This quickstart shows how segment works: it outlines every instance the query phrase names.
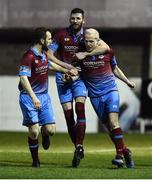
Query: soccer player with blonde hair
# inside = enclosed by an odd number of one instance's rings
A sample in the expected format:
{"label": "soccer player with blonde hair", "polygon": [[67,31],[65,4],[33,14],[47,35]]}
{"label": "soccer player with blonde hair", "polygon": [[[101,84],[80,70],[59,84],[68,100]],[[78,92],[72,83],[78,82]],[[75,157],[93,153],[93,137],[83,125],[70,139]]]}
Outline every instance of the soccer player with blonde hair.
{"label": "soccer player with blonde hair", "polygon": [[[116,149],[116,157],[112,160],[112,164],[113,164],[119,167],[123,167],[124,163],[123,158],[125,161],[127,168],[134,168],[134,163],[132,159],[131,151],[127,148],[124,142],[123,133],[119,125],[118,117],[119,111],[119,94],[115,80],[115,76],[121,80],[125,83],[131,88],[135,88],[135,84],[128,79],[124,74],[120,68],[118,67],[116,59],[114,55],[114,52],[111,48],[108,53],[89,56],[85,57],[81,62],[82,76],[84,80],[86,86],[88,90],[88,95],[90,98],[91,103],[100,120],[104,123],[107,128],[109,132],[110,137],[114,144]],[[97,47],[100,40],[98,30],[91,28],[85,31],[85,44],[87,52],[91,52]]]}

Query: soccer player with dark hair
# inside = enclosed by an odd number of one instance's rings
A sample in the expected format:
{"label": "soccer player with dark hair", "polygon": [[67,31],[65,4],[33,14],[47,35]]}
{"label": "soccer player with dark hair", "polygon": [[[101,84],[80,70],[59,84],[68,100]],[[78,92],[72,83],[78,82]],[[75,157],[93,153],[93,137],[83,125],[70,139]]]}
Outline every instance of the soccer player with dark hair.
{"label": "soccer player with dark hair", "polygon": [[39,125],[43,127],[41,127],[42,140],[42,144],[44,149],[48,149],[50,144],[49,136],[52,136],[55,132],[55,120],[52,108],[50,96],[48,94],[48,69],[52,69],[66,73],[72,72],[48,60],[46,52],[48,46],[52,42],[52,38],[50,30],[42,27],[43,28],[37,28],[34,32],[33,37],[34,45],[22,56],[21,63],[19,73],[20,79],[19,86],[20,94],[19,99],[20,105],[23,115],[23,125],[28,127],[29,134],[28,139],[28,143],[31,154],[33,160],[32,167],[39,167],[40,163],[38,155],[38,148],[39,144],[38,141],[39,129]]}
{"label": "soccer player with dark hair", "polygon": [[[121,129],[119,125],[118,117],[119,109],[119,95],[117,87],[115,80],[115,76],[121,80],[125,83],[131,88],[135,87],[134,83],[129,81],[128,79],[120,69],[117,65],[116,59],[114,53],[111,48],[110,51],[104,55],[102,54],[87,57],[81,61],[82,76],[88,90],[88,94],[90,98],[91,103],[100,120],[105,124],[109,131],[109,134],[115,146],[116,150],[116,157],[112,161],[113,164],[119,166],[117,167],[122,167],[124,164],[123,158],[125,159],[126,167],[129,168],[134,168],[134,163],[131,156],[131,152],[124,143],[123,134]],[[85,42],[86,50],[89,52],[93,51],[98,45],[99,41],[99,34],[97,30],[90,28],[85,31]]]}
{"label": "soccer player with dark hair", "polygon": [[[84,140],[86,126],[85,107],[85,100],[87,96],[87,90],[83,81],[79,78],[75,79],[76,80],[68,83],[64,82],[64,76],[61,72],[56,74],[56,79],[58,91],[59,98],[63,109],[66,121],[68,132],[73,143],[75,147],[74,158],[73,156],[72,165],[73,167],[77,167],[79,165],[80,161],[84,156],[83,142]],[[54,41],[50,47],[50,53],[51,55],[51,50],[57,53],[56,57],[62,61],[72,65],[73,61],[74,60],[79,49],[83,44],[84,40],[84,34],[85,30],[83,26],[85,22],[84,17],[84,12],[81,8],[76,8],[71,11],[70,16],[69,23],[70,21],[70,26],[62,29],[57,32],[54,37]],[[89,56],[95,54],[103,52],[103,53],[109,50],[109,46],[105,43],[102,40],[100,44],[96,49],[90,53],[91,52],[86,52],[82,54],[77,55],[80,59],[85,56]],[[75,110],[77,117],[77,121],[75,121],[74,116],[73,104],[73,100],[75,100]]]}

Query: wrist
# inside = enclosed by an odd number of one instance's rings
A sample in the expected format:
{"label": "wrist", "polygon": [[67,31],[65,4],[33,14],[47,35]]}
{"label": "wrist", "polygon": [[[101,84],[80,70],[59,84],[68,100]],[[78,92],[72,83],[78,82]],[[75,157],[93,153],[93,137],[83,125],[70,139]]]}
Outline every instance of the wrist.
{"label": "wrist", "polygon": [[69,71],[68,69],[64,69],[63,72],[64,73],[66,74],[70,72]]}
{"label": "wrist", "polygon": [[125,83],[129,86],[130,85],[130,81],[128,81]]}
{"label": "wrist", "polygon": [[90,56],[92,54],[89,52],[85,52],[85,56]]}
{"label": "wrist", "polygon": [[36,97],[37,99],[36,95],[32,95],[34,96],[31,96],[32,101],[35,101]]}

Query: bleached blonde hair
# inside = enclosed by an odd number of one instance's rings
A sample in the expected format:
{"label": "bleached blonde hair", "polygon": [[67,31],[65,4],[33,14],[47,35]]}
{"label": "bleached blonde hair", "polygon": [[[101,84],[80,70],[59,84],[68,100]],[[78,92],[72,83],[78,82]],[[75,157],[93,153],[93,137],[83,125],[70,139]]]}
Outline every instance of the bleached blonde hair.
{"label": "bleached blonde hair", "polygon": [[85,36],[90,36],[98,40],[100,39],[99,34],[99,33],[96,29],[92,28],[89,28],[85,30]]}

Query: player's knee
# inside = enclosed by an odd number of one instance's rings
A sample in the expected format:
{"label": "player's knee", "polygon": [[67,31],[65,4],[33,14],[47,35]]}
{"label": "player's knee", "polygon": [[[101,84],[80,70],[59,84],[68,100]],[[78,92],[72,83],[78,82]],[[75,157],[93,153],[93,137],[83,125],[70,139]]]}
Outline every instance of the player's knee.
{"label": "player's knee", "polygon": [[46,134],[51,135],[49,136],[53,136],[55,134],[56,130],[56,125],[54,124],[50,124],[52,125],[47,125],[46,128]]}
{"label": "player's knee", "polygon": [[73,103],[70,102],[62,104],[62,107],[64,111],[67,111],[72,109],[72,104]]}
{"label": "player's knee", "polygon": [[38,128],[34,128],[29,130],[29,135],[31,139],[38,139],[39,131],[39,129]]}
{"label": "player's knee", "polygon": [[36,125],[33,125],[29,127],[28,126],[29,133],[29,137],[32,139],[37,139],[39,134],[39,128],[38,124],[34,124]]}

